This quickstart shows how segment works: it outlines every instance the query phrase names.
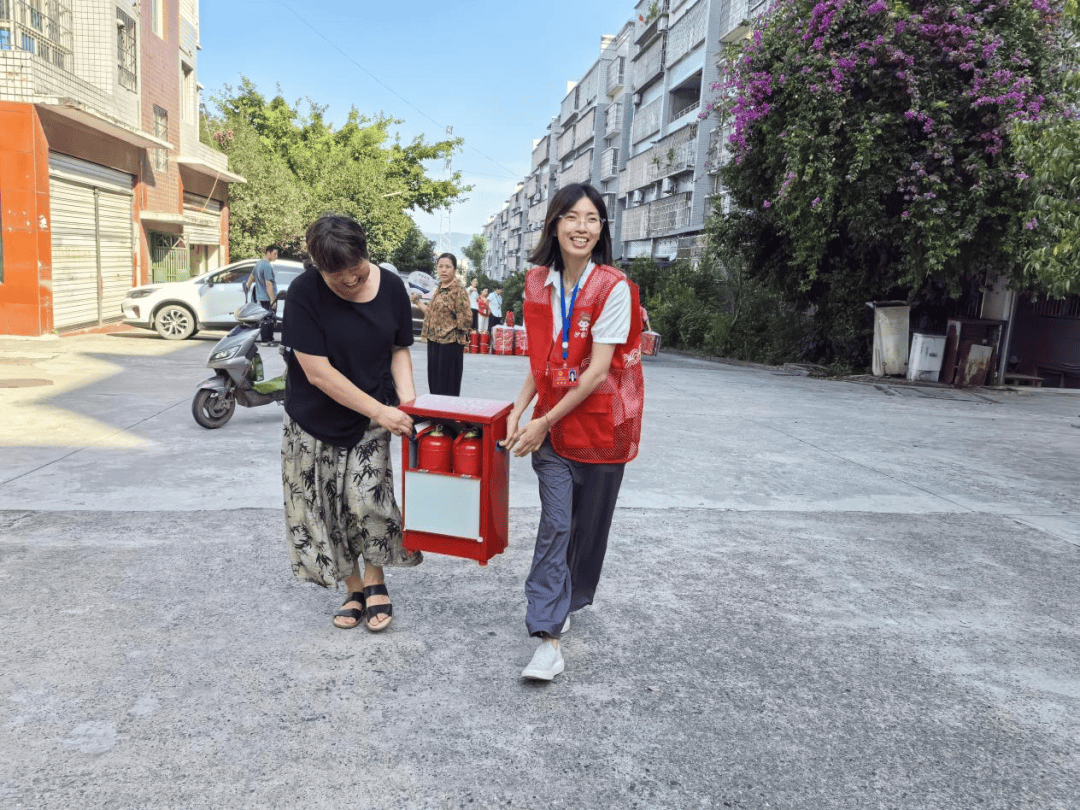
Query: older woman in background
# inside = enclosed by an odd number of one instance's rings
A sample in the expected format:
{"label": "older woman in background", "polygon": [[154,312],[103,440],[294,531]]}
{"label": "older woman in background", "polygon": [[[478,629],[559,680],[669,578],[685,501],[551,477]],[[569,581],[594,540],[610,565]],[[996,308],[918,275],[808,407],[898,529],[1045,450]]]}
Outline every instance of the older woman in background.
{"label": "older woman in background", "polygon": [[443,253],[438,258],[436,268],[439,284],[430,300],[426,302],[414,294],[413,299],[425,315],[421,336],[427,341],[427,370],[429,393],[439,395],[459,396],[463,371],[464,346],[468,340],[472,314],[468,294],[456,276],[457,260],[453,253]]}

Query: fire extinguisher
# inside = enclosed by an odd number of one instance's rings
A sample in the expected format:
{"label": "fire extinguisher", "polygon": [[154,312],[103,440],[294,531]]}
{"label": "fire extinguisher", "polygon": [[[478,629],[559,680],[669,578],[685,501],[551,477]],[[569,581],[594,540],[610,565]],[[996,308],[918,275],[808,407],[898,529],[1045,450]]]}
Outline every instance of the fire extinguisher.
{"label": "fire extinguisher", "polygon": [[460,434],[454,442],[453,459],[453,466],[455,474],[480,477],[482,462],[482,442],[480,438],[480,428],[473,427],[466,430]]}
{"label": "fire extinguisher", "polygon": [[490,335],[486,332],[480,333],[479,344],[479,352],[483,354],[490,354]]}
{"label": "fire extinguisher", "polygon": [[419,449],[418,468],[427,471],[448,473],[452,472],[452,455],[453,441],[446,433],[443,425],[436,425],[432,430],[421,437]]}
{"label": "fire extinguisher", "polygon": [[505,319],[505,325],[512,328],[515,324],[513,309],[506,312]]}
{"label": "fire extinguisher", "polygon": [[480,352],[480,337],[478,332],[472,331],[469,336],[469,353],[476,354]]}

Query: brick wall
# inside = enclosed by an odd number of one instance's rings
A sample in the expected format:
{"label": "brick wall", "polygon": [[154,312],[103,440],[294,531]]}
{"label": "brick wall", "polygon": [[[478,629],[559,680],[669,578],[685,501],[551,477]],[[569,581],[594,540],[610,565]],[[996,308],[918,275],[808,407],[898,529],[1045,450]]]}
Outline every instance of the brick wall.
{"label": "brick wall", "polygon": [[[168,115],[168,141],[178,148],[181,119],[179,70],[179,0],[164,0],[164,39],[154,33],[151,4],[144,1],[140,18],[140,41],[142,108],[142,130],[151,133],[155,131],[154,106],[164,109]],[[160,170],[154,167],[154,150],[148,150],[142,174],[141,191],[139,203],[143,210],[167,213],[182,213],[182,196],[179,173],[171,152],[167,170]]]}

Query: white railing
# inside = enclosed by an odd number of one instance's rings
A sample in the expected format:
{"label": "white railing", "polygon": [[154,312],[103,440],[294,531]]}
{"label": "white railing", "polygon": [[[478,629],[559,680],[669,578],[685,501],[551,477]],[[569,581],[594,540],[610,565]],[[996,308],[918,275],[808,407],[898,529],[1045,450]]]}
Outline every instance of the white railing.
{"label": "white railing", "polygon": [[648,225],[649,205],[643,205],[626,209],[622,215],[621,238],[624,242],[649,238]]}
{"label": "white railing", "polygon": [[593,150],[591,148],[577,157],[572,165],[568,168],[563,170],[560,180],[560,185],[565,186],[574,183],[588,183],[591,178],[591,173]]}
{"label": "white railing", "polygon": [[684,106],[672,112],[669,123],[673,122],[682,117],[698,110],[700,106],[700,101],[698,100]]}
{"label": "white railing", "polygon": [[532,155],[532,169],[535,170],[548,159],[549,139],[550,135],[545,135],[533,150]]}
{"label": "white railing", "polygon": [[594,137],[597,108],[593,106],[579,121],[575,127],[575,148],[578,148],[585,144]]}
{"label": "white railing", "polygon": [[573,116],[578,108],[578,89],[576,85],[567,95],[562,102],[560,113],[561,120],[565,122]]}

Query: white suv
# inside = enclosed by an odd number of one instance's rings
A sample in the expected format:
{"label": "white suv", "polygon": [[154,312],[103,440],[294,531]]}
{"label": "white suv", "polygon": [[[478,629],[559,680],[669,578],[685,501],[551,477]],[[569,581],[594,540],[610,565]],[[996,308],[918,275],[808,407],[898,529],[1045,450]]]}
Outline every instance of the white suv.
{"label": "white suv", "polygon": [[[161,337],[171,340],[188,339],[201,329],[231,329],[238,323],[232,313],[245,302],[243,283],[256,263],[256,259],[248,259],[205,274],[182,281],[147,285],[133,288],[121,303],[125,323],[140,327],[155,329]],[[279,260],[272,263],[278,296],[285,293],[289,285],[304,269],[299,261]],[[284,301],[279,301],[275,313],[281,318],[284,310]]]}

